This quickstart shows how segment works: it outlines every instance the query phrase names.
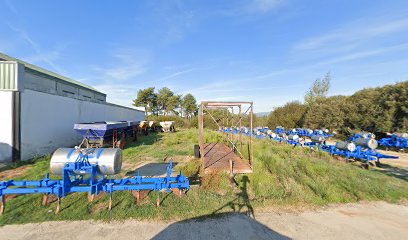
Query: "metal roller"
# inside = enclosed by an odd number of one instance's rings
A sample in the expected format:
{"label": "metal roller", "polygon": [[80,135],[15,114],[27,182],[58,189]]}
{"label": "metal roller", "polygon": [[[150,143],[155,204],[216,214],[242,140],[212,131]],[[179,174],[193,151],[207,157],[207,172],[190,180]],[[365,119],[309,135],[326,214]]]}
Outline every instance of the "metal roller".
{"label": "metal roller", "polygon": [[325,141],[325,138],[323,136],[319,135],[314,135],[311,137],[311,141],[315,143],[321,143]]}
{"label": "metal roller", "polygon": [[371,138],[359,138],[354,141],[356,145],[363,147],[372,149],[376,149],[378,147],[378,143],[375,139]]}
{"label": "metal roller", "polygon": [[[88,155],[88,159],[89,163],[98,165],[98,169],[101,175],[113,175],[117,174],[121,171],[122,161],[122,150],[118,148],[97,148],[89,149],[63,148],[59,148],[53,153],[50,163],[50,169],[53,174],[58,175],[62,175],[66,163],[74,163],[78,158],[80,151],[87,151]],[[81,172],[76,173],[81,175]]]}
{"label": "metal roller", "polygon": [[296,134],[290,134],[289,136],[288,134],[288,139],[291,140],[298,140],[299,138],[300,137]]}
{"label": "metal roller", "polygon": [[352,142],[340,141],[341,142],[336,142],[335,147],[341,150],[347,150],[351,152],[354,152],[356,149],[356,145]]}

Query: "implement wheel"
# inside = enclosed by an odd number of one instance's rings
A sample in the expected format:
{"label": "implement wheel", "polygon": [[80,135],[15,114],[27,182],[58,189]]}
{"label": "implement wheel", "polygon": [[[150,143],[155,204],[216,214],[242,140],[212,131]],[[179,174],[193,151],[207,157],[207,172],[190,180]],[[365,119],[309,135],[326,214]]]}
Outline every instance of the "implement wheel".
{"label": "implement wheel", "polygon": [[201,157],[200,152],[200,146],[198,145],[194,145],[194,154],[195,158],[200,158]]}

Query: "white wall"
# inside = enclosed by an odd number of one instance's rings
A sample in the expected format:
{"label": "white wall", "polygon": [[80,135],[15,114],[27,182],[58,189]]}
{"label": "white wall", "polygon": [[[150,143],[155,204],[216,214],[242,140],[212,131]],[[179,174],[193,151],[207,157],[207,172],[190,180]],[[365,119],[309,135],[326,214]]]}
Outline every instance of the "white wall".
{"label": "white wall", "polygon": [[0,91],[0,162],[8,162],[12,160],[12,156],[13,126],[13,116],[12,95],[12,91]]}
{"label": "white wall", "polygon": [[116,106],[99,103],[84,101],[76,99],[29,90],[26,89],[21,95],[21,159],[26,160],[38,156],[49,154],[60,147],[71,147],[80,143],[81,137],[73,128],[74,123],[99,121],[144,120],[144,112]]}

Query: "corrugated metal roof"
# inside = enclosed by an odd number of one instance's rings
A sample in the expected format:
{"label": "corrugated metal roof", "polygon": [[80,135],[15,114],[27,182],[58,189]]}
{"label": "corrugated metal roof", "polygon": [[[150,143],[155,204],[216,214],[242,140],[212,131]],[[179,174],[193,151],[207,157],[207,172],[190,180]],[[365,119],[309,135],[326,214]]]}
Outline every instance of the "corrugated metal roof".
{"label": "corrugated metal roof", "polygon": [[22,64],[27,68],[38,72],[58,79],[75,85],[80,86],[87,89],[106,95],[106,94],[101,92],[94,88],[90,86],[80,82],[63,76],[48,70],[42,68],[31,64],[26,62],[19,59],[14,58],[2,53],[0,53],[0,58],[4,59],[7,61],[16,61],[21,64]]}

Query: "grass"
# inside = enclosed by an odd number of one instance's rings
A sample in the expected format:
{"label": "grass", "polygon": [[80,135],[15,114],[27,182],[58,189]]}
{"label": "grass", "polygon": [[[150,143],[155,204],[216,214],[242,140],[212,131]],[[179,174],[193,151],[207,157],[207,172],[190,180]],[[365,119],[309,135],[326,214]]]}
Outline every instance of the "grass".
{"label": "grass", "polygon": [[[259,140],[254,141],[254,155],[255,159],[254,174],[237,176],[238,188],[232,188],[226,175],[221,173],[203,176],[201,180],[201,187],[194,185],[185,198],[178,198],[173,194],[161,193],[162,207],[155,207],[157,193],[151,193],[141,204],[137,205],[130,192],[115,192],[113,196],[113,210],[108,212],[108,196],[104,196],[91,203],[87,201],[86,193],[71,194],[62,200],[62,211],[57,215],[53,214],[56,207],[55,202],[46,207],[41,206],[42,195],[32,195],[20,196],[7,202],[5,214],[0,217],[0,225],[61,220],[84,220],[88,219],[105,220],[121,220],[129,218],[140,219],[174,219],[178,220],[204,216],[210,216],[217,213],[258,210],[263,208],[278,207],[293,208],[299,206],[319,206],[334,203],[381,200],[392,202],[399,202],[408,198],[408,182],[403,179],[399,179],[374,170],[365,170],[353,165],[334,160],[325,153],[313,151],[309,149],[295,148],[289,145]],[[159,162],[166,158],[179,158],[191,156],[197,141],[197,130],[191,129],[172,133],[159,133],[141,137],[138,142],[129,143],[124,151],[124,164],[133,165],[145,160]],[[49,169],[49,157],[45,157],[36,160],[31,166],[19,179],[41,179]],[[197,179],[201,164],[197,159],[176,166],[176,170],[181,170],[186,175]],[[220,135],[214,132],[208,131],[206,135],[206,141],[216,141],[221,139]]]}

